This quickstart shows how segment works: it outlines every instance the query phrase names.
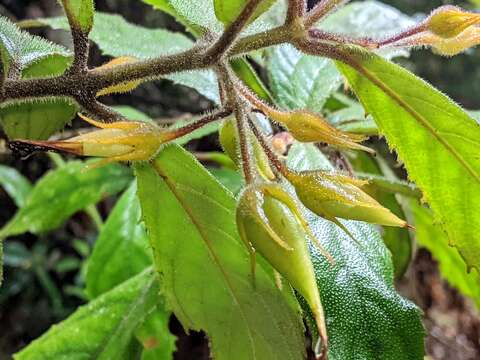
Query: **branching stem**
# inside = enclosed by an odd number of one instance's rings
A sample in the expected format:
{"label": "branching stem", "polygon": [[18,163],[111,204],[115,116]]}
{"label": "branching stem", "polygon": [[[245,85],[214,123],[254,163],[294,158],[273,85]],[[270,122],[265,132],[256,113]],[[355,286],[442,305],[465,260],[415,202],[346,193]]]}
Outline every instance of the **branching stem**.
{"label": "branching stem", "polygon": [[307,13],[304,23],[306,28],[310,28],[312,26],[317,22],[324,17],[338,6],[342,5],[348,2],[350,0],[321,0],[312,10]]}
{"label": "branching stem", "polygon": [[249,131],[247,113],[248,109],[244,101],[240,96],[234,83],[232,72],[228,66],[224,64],[219,64],[216,69],[221,86],[225,91],[226,97],[224,105],[227,108],[232,108],[234,114],[238,137],[238,146],[240,150],[241,163],[244,177],[247,184],[252,183],[255,179],[255,175],[254,168],[255,164],[253,159],[249,137]]}
{"label": "branching stem", "polygon": [[288,171],[287,167],[284,165],[272,149],[268,143],[266,136],[250,118],[248,118],[248,123],[251,130],[257,139],[263,149],[269,160],[272,166],[281,174],[285,176],[287,175]]}
{"label": "branching stem", "polygon": [[231,115],[233,111],[229,109],[224,109],[203,117],[197,120],[177,129],[173,132],[174,136],[172,140],[186,135],[208,124],[218,120],[222,119]]}
{"label": "branching stem", "polygon": [[288,5],[286,17],[286,23],[289,24],[294,22],[298,19],[303,18],[306,12],[307,5],[307,1],[305,0],[288,0]]}
{"label": "branching stem", "polygon": [[[148,81],[160,78],[168,74],[184,71],[211,68],[217,68],[219,63],[248,52],[284,43],[291,43],[300,50],[312,54],[330,57],[342,61],[341,55],[335,53],[335,47],[327,44],[321,45],[322,40],[315,41],[314,37],[322,37],[325,41],[335,39],[339,42],[356,43],[370,48],[370,44],[362,39],[358,40],[332,38],[333,34],[315,32],[309,33],[304,30],[310,26],[337,6],[344,3],[344,0],[323,0],[313,10],[305,14],[305,0],[293,0],[289,2],[289,14],[285,23],[279,27],[238,39],[261,0],[250,0],[238,17],[211,46],[199,45],[180,53],[104,68],[87,69],[88,50],[88,39],[86,34],[71,24],[75,55],[75,60],[70,69],[64,74],[56,77],[26,79],[6,78],[0,93],[0,103],[6,103],[18,100],[29,100],[38,98],[59,97],[69,98],[75,101],[94,117],[107,121],[121,120],[121,115],[95,100],[97,94],[100,90],[123,83],[133,81]],[[240,115],[237,110],[236,115]]]}
{"label": "branching stem", "polygon": [[238,17],[229,25],[215,44],[206,52],[205,57],[210,62],[218,62],[225,53],[231,46],[237,38],[248,22],[251,17],[258,6],[263,0],[250,0],[246,5]]}

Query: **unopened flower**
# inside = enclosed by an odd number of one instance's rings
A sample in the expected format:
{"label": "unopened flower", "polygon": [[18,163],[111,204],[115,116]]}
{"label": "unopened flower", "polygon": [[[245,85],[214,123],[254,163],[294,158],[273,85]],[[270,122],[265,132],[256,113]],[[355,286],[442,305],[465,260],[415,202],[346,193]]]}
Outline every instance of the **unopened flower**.
{"label": "unopened flower", "polygon": [[312,263],[307,245],[307,240],[311,233],[296,204],[294,199],[284,190],[278,184],[252,184],[244,190],[239,199],[236,213],[237,225],[241,238],[246,245],[252,257],[252,263],[255,268],[255,251],[257,251],[304,297],[311,309],[317,324],[323,347],[325,352],[327,344],[327,335],[324,316]]}
{"label": "unopened flower", "polygon": [[72,153],[77,155],[101,157],[105,157],[101,164],[117,161],[141,161],[150,160],[159,150],[162,144],[175,138],[175,132],[165,131],[154,124],[142,122],[128,121],[123,121],[111,123],[101,123],[80,114],[78,115],[84,120],[101,129],[65,140],[55,141],[17,140],[11,142],[11,146],[16,149],[47,150],[59,151]]}
{"label": "unopened flower", "polygon": [[399,218],[388,209],[384,207],[360,188],[367,183],[365,181],[359,180],[342,175],[316,170],[318,171],[288,172],[286,176],[294,187],[298,197],[306,207],[316,214],[336,223],[341,226],[336,218],[341,218],[368,222],[387,226],[404,227],[408,226],[406,222]]}
{"label": "unopened flower", "polygon": [[242,93],[248,101],[269,118],[285,127],[295,139],[301,142],[321,142],[342,148],[362,150],[373,153],[375,151],[358,143],[367,139],[366,136],[357,134],[347,133],[337,129],[321,116],[312,112],[305,110],[281,111],[271,107],[256,97],[246,89],[241,88]]}
{"label": "unopened flower", "polygon": [[321,116],[305,110],[288,111],[284,112],[270,108],[262,110],[269,118],[286,127],[293,137],[300,142],[321,142],[341,148],[356,149],[374,153],[374,150],[360,144],[359,143],[367,139],[366,136],[357,134],[347,133],[337,129]]}
{"label": "unopened flower", "polygon": [[476,46],[480,43],[480,28],[476,26],[468,28],[457,36],[452,38],[443,38],[430,32],[425,32],[404,40],[403,42],[399,42],[399,46],[429,46],[438,54],[446,56],[454,56],[469,48]]}
{"label": "unopened flower", "polygon": [[423,22],[417,26],[404,32],[387,39],[383,42],[384,46],[409,47],[415,47],[426,46],[430,47],[436,52],[441,55],[448,56],[453,56],[469,48],[480,44],[480,14],[468,12],[454,6],[444,6],[437,9]]}
{"label": "unopened flower", "polygon": [[472,26],[480,23],[480,14],[467,12],[460,8],[455,6],[443,6],[433,11],[425,23],[428,30],[435,35],[444,38],[454,38],[468,28]]}

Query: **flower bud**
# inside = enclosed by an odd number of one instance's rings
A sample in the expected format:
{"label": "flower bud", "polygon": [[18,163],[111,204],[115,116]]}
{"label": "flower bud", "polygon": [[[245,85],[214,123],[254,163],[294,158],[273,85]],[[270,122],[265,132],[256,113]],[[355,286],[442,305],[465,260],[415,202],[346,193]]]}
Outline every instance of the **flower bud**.
{"label": "flower bud", "polygon": [[123,121],[111,123],[101,123],[79,114],[82,119],[101,129],[61,141],[42,141],[20,140],[13,141],[11,146],[16,149],[28,150],[32,151],[39,150],[45,150],[62,151],[85,156],[106,157],[101,164],[117,161],[140,161],[150,160],[159,150],[162,144],[174,138],[176,133],[164,131],[155,125],[150,123],[129,121]]}
{"label": "flower bud", "polygon": [[309,250],[307,244],[307,239],[310,233],[305,229],[306,223],[294,201],[289,194],[278,185],[274,184],[255,184],[247,187],[241,195],[238,204],[236,214],[237,225],[241,238],[248,248],[252,256],[252,262],[254,267],[254,255],[256,250],[304,297],[311,309],[317,323],[323,346],[327,345],[327,337],[324,316]]}
{"label": "flower bud", "polygon": [[287,173],[287,179],[292,183],[299,198],[306,207],[316,214],[336,223],[337,225],[341,225],[336,218],[341,218],[368,222],[386,226],[407,227],[407,223],[399,218],[389,210],[380,204],[366,193],[359,188],[367,183],[365,181],[354,179],[347,176],[330,173],[323,171],[305,171],[299,173],[291,172]]}
{"label": "flower bud", "polygon": [[293,137],[300,142],[323,142],[337,147],[361,150],[374,153],[373,150],[358,143],[367,139],[366,136],[357,134],[347,133],[337,129],[321,116],[305,110],[300,110],[285,112],[280,111],[267,107],[261,109],[268,117],[286,127]]}
{"label": "flower bud", "polygon": [[454,38],[443,38],[430,32],[421,33],[416,36],[407,39],[397,44],[400,46],[429,46],[437,53],[444,56],[453,56],[469,48],[480,44],[480,28],[475,26],[468,28]]}
{"label": "flower bud", "polygon": [[426,21],[426,28],[434,34],[442,38],[451,38],[455,37],[471,26],[480,23],[480,14],[472,13],[464,11],[460,8],[453,6],[444,6],[435,10]]}
{"label": "flower bud", "polygon": [[[240,159],[238,150],[236,130],[235,127],[235,123],[233,119],[225,119],[219,129],[219,137],[222,147],[226,153],[235,163],[238,167],[239,159]],[[263,178],[267,180],[272,180],[276,178],[270,167],[268,159],[256,138],[252,138],[253,142],[253,152],[256,162],[258,171]]]}

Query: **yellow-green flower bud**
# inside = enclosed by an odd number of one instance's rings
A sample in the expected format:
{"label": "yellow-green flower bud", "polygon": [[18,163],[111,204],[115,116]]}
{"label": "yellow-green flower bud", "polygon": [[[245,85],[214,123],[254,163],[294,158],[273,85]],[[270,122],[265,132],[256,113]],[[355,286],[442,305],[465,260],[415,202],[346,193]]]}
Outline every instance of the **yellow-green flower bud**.
{"label": "yellow-green flower bud", "polygon": [[295,139],[301,142],[321,142],[341,148],[356,149],[373,153],[373,150],[360,144],[358,144],[368,138],[363,135],[347,133],[337,129],[321,116],[305,110],[300,110],[284,112],[270,108],[262,109],[268,117],[284,126],[291,134]]}
{"label": "yellow-green flower bud", "polygon": [[101,129],[61,141],[47,141],[17,140],[13,142],[13,146],[19,148],[30,148],[33,150],[47,150],[62,151],[85,156],[89,156],[102,157],[106,158],[96,166],[115,161],[143,161],[150,160],[159,150],[162,144],[176,137],[175,131],[164,131],[154,124],[142,122],[128,121],[123,121],[111,123],[101,123],[79,114],[82,119],[95,126]]}
{"label": "yellow-green flower bud", "polygon": [[480,23],[480,14],[467,12],[455,6],[444,6],[435,10],[426,21],[426,26],[429,31],[438,36],[444,38],[451,38],[455,37],[471,26],[475,25]]}
{"label": "yellow-green flower bud", "polygon": [[305,171],[300,173],[290,172],[287,175],[287,179],[292,183],[299,198],[306,207],[318,215],[339,224],[336,218],[341,218],[368,222],[387,226],[404,227],[408,226],[406,222],[398,217],[359,188],[366,183],[361,180],[354,179],[347,176],[330,173],[323,171]]}
{"label": "yellow-green flower bud", "polygon": [[254,184],[246,188],[240,197],[236,212],[237,226],[241,237],[252,255],[257,251],[303,296],[308,303],[316,320],[323,346],[326,347],[327,337],[323,311],[313,268],[307,244],[307,239],[311,233],[306,227],[308,227],[293,199],[289,194],[278,185],[274,184]]}
{"label": "yellow-green flower bud", "polygon": [[453,56],[471,47],[477,46],[480,42],[480,28],[476,26],[473,26],[466,29],[456,37],[452,38],[443,38],[430,32],[425,32],[413,37],[405,39],[404,41],[398,43],[399,46],[429,46],[437,53],[444,56]]}
{"label": "yellow-green flower bud", "polygon": [[318,114],[313,113],[306,110],[284,111],[277,110],[259,99],[246,89],[242,89],[242,93],[245,98],[262,112],[269,118],[285,127],[295,139],[301,142],[321,142],[342,148],[356,149],[373,153],[375,151],[358,143],[368,139],[363,135],[347,133],[337,129],[326,120]]}
{"label": "yellow-green flower bud", "polygon": [[[236,129],[234,119],[227,119],[222,122],[219,131],[219,140],[225,152],[235,163],[238,166],[240,159],[238,150]],[[252,138],[253,142],[253,154],[254,154],[258,170],[262,177],[267,180],[273,180],[275,177],[270,167],[268,159],[256,138]]]}

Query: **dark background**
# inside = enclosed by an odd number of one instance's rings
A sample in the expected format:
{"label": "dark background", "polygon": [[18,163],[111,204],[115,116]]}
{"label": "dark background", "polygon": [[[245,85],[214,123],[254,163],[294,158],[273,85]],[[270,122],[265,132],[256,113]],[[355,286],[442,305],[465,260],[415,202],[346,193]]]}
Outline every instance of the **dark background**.
{"label": "dark background", "polygon": [[[77,268],[63,272],[56,271],[56,265],[62,258],[71,257],[83,261],[82,251],[72,244],[72,239],[81,239],[89,248],[95,239],[95,230],[88,217],[78,213],[59,230],[41,237],[26,234],[15,239],[28,247],[34,255],[33,265],[24,269],[5,268],[6,283],[0,290],[0,359],[8,358],[13,353],[40,335],[53,324],[64,318],[85,301],[72,289],[82,284]],[[428,333],[427,350],[432,359],[471,360],[480,358],[480,320],[472,304],[449,287],[439,276],[437,266],[427,251],[421,249],[416,255],[404,279],[397,284],[398,289],[423,309],[425,313],[425,323]],[[462,55],[452,58],[442,58],[423,50],[417,51],[403,64],[469,109],[480,109],[480,50],[473,49]],[[130,94],[107,98],[106,103],[132,105],[156,118],[166,118],[201,112],[211,107],[210,102],[190,89],[173,85],[167,81],[157,81],[142,86]],[[175,31],[183,31],[182,27],[162,13],[154,11],[139,0],[96,0],[96,7],[100,11],[121,13],[127,20],[148,27],[165,27]],[[15,20],[59,15],[60,9],[55,0],[0,0],[0,14]],[[171,329],[179,338],[177,359],[208,359],[207,343],[201,334],[185,335],[177,322],[172,318]],[[15,167],[34,182],[49,168],[48,157],[39,154],[26,161],[19,161],[2,149],[0,143],[0,163]],[[385,0],[384,3],[393,5],[407,14],[420,16],[443,4],[465,5],[460,1],[420,0]],[[13,216],[16,209],[13,203],[0,188],[0,226]],[[211,150],[218,147],[215,137],[209,137],[200,141],[195,141],[188,146],[198,150]],[[36,33],[67,44],[69,40],[67,33],[36,29]],[[93,66],[105,61],[94,45],[89,63]],[[103,217],[107,215],[115,199],[107,199],[98,206]],[[43,269],[50,280],[53,291],[38,273],[38,269]]]}

